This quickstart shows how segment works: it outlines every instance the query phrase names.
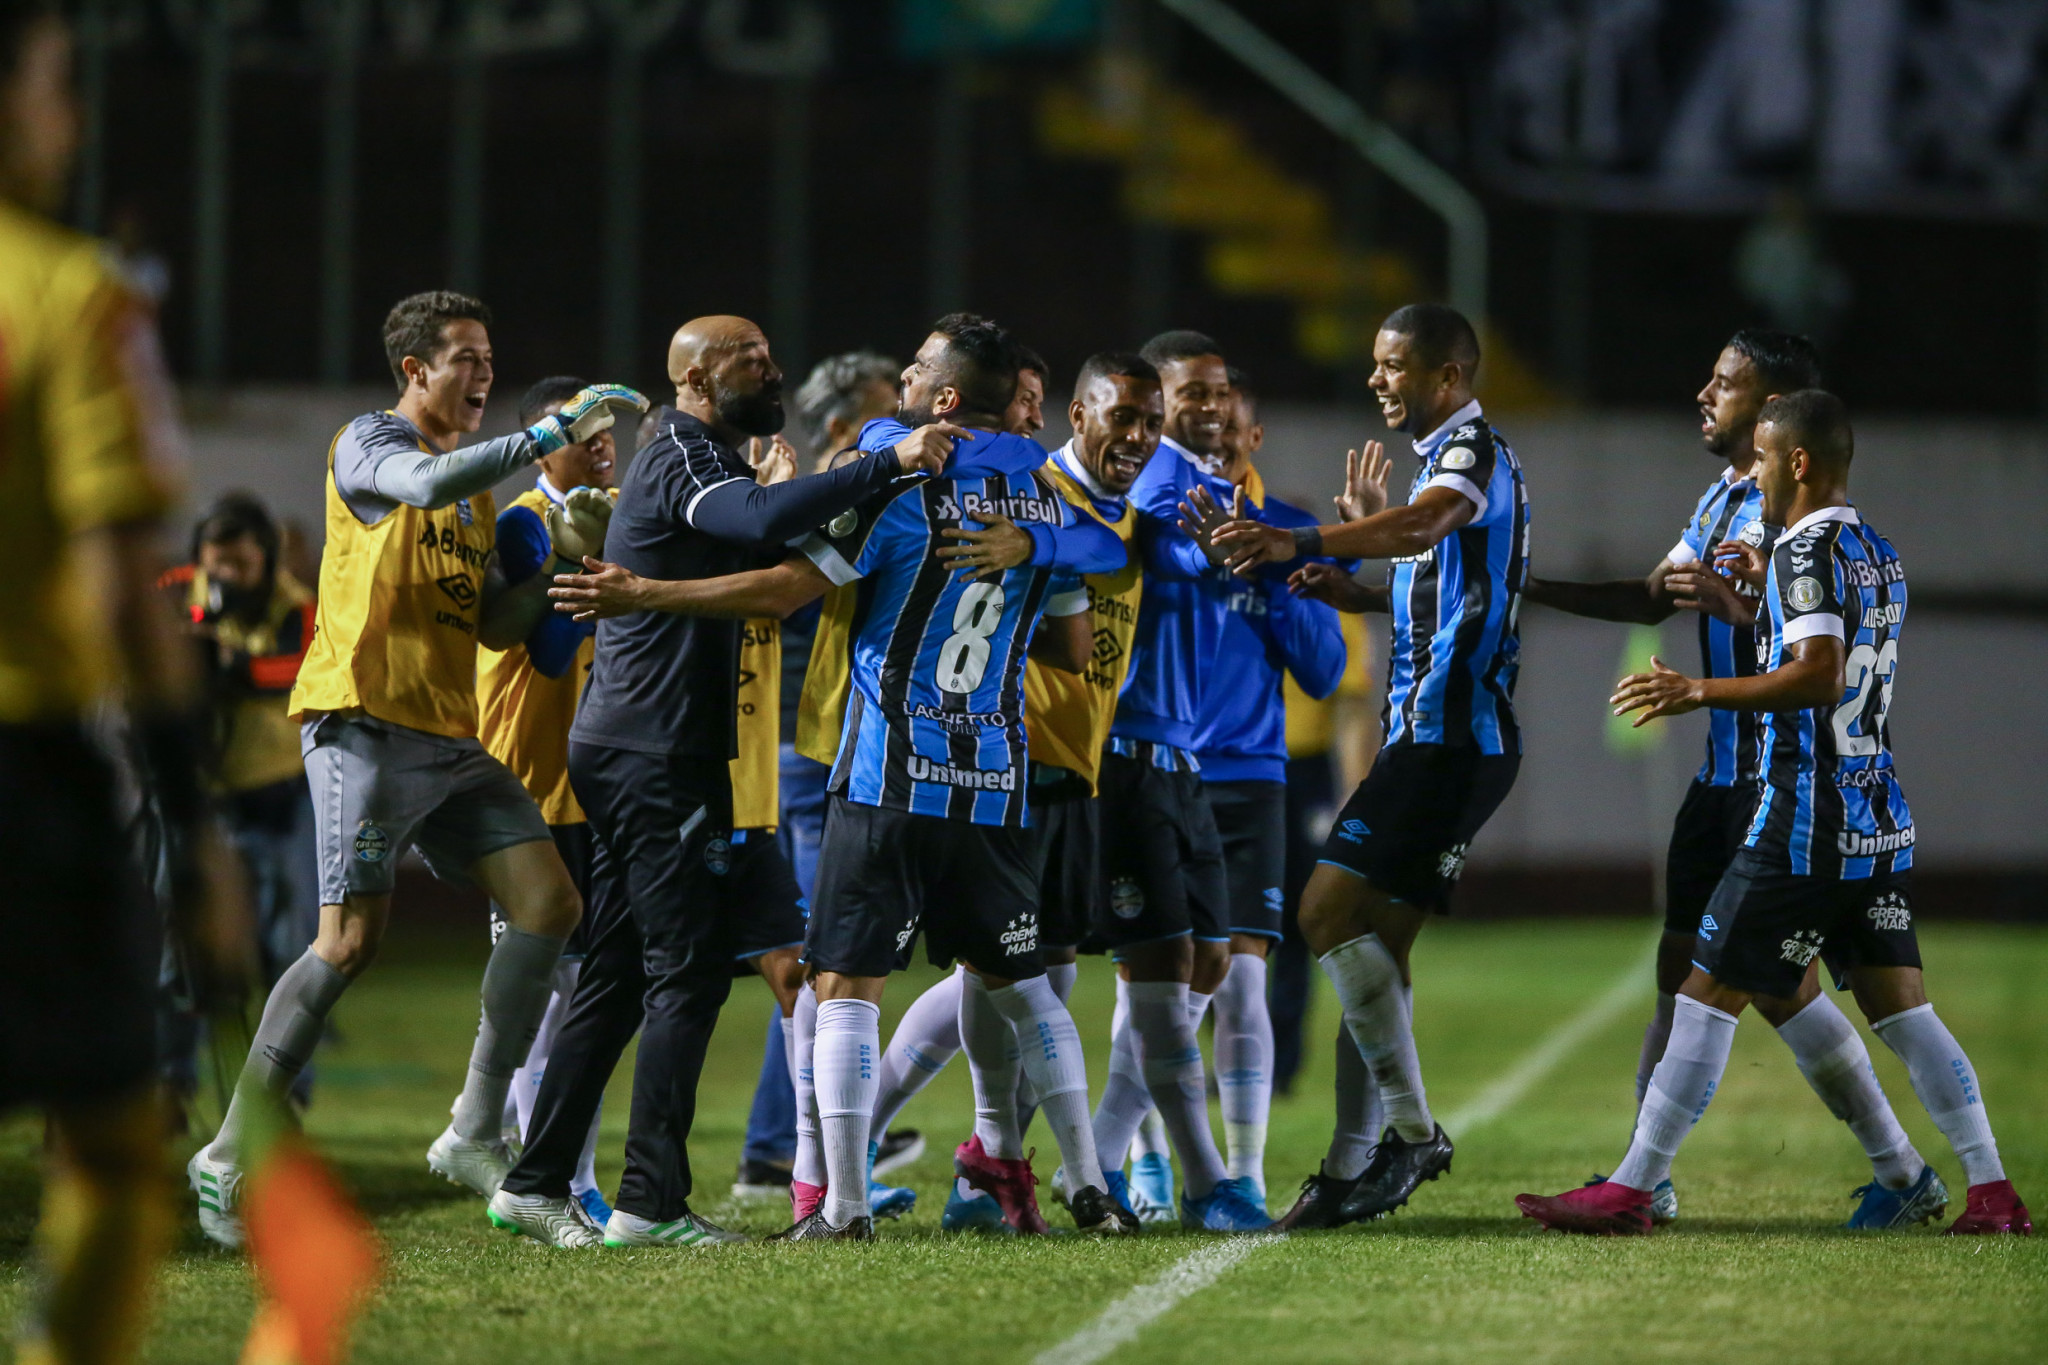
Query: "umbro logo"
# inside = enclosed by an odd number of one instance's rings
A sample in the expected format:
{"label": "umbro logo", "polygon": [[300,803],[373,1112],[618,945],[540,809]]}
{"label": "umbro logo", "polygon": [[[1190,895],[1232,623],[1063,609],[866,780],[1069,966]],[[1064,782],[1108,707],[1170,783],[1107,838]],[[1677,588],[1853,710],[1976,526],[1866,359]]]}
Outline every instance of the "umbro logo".
{"label": "umbro logo", "polygon": [[471,577],[466,573],[456,573],[436,580],[437,585],[460,609],[467,610],[476,603],[478,595]]}
{"label": "umbro logo", "polygon": [[1363,820],[1350,819],[1343,822],[1338,829],[1338,837],[1346,842],[1362,843],[1364,837],[1371,832]]}
{"label": "umbro logo", "polygon": [[1700,924],[1700,936],[1704,937],[1718,931],[1719,927],[1714,917],[1710,915],[1704,915]]}
{"label": "umbro logo", "polygon": [[1107,628],[1095,630],[1092,661],[1098,667],[1106,668],[1120,660],[1124,654],[1124,647],[1113,631]]}

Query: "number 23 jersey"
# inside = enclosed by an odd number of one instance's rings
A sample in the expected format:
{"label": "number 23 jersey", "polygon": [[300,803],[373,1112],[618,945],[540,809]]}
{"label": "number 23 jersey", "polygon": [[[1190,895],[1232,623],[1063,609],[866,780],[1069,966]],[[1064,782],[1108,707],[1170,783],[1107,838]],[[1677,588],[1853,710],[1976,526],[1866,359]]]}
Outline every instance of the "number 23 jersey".
{"label": "number 23 jersey", "polygon": [[1040,471],[1027,470],[931,480],[845,516],[845,534],[837,523],[805,541],[801,550],[836,582],[860,581],[850,645],[852,687],[837,760],[828,787],[857,803],[996,826],[1025,826],[1027,740],[1023,717],[1026,651],[1052,582],[1052,570],[1025,566],[1006,571],[1000,579],[967,582],[934,552],[953,542],[939,535],[946,528],[978,529],[990,515],[1005,515],[1017,524],[1070,525],[1076,512]]}
{"label": "number 23 jersey", "polygon": [[1887,725],[1907,597],[1904,568],[1892,545],[1845,505],[1816,511],[1784,532],[1773,549],[1765,592],[1769,629],[1758,640],[1760,670],[1780,668],[1793,644],[1825,634],[1844,642],[1844,694],[1835,705],[1767,715],[1760,744],[1765,780],[1762,797],[1745,843],[1793,873],[1851,880],[1910,869],[1915,835],[1911,814],[1894,772]]}

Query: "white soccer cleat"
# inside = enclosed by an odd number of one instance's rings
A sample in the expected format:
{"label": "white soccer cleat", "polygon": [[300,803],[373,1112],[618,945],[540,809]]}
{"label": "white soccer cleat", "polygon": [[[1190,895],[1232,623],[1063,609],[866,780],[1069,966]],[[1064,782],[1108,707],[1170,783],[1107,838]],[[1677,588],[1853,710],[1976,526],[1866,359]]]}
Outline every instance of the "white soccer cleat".
{"label": "white soccer cleat", "polygon": [[189,1182],[198,1200],[198,1220],[205,1237],[230,1250],[241,1250],[246,1242],[246,1230],[240,1213],[240,1203],[242,1172],[238,1167],[211,1158],[209,1145],[194,1153],[186,1168]]}
{"label": "white soccer cleat", "polygon": [[704,1247],[740,1243],[748,1240],[744,1234],[725,1229],[698,1214],[686,1210],[681,1218],[657,1222],[614,1209],[604,1229],[603,1244],[608,1247],[618,1248],[660,1246],[665,1247]]}
{"label": "white soccer cleat", "polygon": [[427,1154],[428,1168],[452,1183],[464,1186],[488,1200],[497,1194],[512,1165],[509,1149],[502,1139],[489,1140],[465,1138],[456,1134],[451,1124],[431,1145]]}
{"label": "white soccer cleat", "polygon": [[604,1233],[575,1198],[552,1198],[542,1195],[515,1195],[500,1189],[489,1201],[488,1216],[491,1223],[500,1229],[529,1237],[546,1245],[567,1249],[595,1249],[604,1246]]}

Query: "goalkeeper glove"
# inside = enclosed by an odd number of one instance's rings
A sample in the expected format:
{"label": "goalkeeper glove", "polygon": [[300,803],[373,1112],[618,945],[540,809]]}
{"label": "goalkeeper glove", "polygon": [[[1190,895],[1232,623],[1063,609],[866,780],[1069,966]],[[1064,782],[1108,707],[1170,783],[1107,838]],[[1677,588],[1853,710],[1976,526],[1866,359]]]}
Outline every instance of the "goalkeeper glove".
{"label": "goalkeeper glove", "polygon": [[601,558],[608,526],[614,507],[612,497],[602,490],[587,486],[580,486],[567,493],[561,503],[550,503],[546,517],[546,525],[555,554],[582,570],[584,557]]}
{"label": "goalkeeper glove", "polygon": [[618,417],[625,414],[644,415],[651,405],[645,396],[627,386],[612,384],[596,384],[581,390],[564,403],[558,412],[544,417],[527,429],[527,435],[535,442],[542,457],[568,445],[581,443],[613,426]]}

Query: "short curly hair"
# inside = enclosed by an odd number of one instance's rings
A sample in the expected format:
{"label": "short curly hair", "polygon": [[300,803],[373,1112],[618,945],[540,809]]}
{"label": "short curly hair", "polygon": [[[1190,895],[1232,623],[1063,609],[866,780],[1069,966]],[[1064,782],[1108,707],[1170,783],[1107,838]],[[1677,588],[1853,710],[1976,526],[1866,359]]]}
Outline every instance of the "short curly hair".
{"label": "short curly hair", "polygon": [[456,320],[474,320],[488,327],[493,320],[489,308],[476,298],[453,291],[437,290],[411,295],[397,302],[387,314],[383,327],[383,344],[392,376],[401,393],[407,385],[402,363],[407,356],[428,364],[446,349],[445,325]]}

